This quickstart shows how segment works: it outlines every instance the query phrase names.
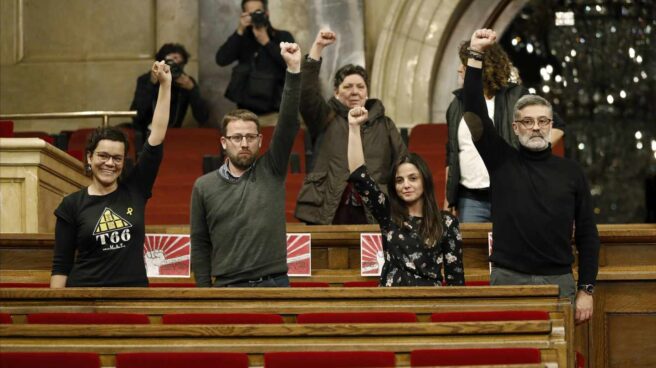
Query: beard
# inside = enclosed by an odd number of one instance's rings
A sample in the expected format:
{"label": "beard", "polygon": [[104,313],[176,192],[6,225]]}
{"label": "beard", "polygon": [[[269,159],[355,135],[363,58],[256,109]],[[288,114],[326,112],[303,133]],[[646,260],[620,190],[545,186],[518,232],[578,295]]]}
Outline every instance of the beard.
{"label": "beard", "polygon": [[249,151],[249,155],[239,155],[240,152],[244,153],[244,151],[240,151],[236,153],[227,152],[228,159],[229,159],[231,164],[237,168],[241,170],[245,170],[252,166],[257,156],[257,152],[254,153]]}
{"label": "beard", "polygon": [[550,137],[551,131],[550,129],[545,135],[539,134],[521,134],[517,136],[521,145],[527,149],[533,151],[541,151],[549,147],[550,140],[546,137]]}

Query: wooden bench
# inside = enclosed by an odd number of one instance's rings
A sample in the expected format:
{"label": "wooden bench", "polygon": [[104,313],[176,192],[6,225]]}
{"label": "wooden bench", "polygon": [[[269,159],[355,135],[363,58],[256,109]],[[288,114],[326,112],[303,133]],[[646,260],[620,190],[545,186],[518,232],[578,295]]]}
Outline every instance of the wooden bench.
{"label": "wooden bench", "polygon": [[[346,312],[395,311],[417,313],[419,323],[428,322],[431,313],[449,311],[532,310],[544,310],[550,313],[551,332],[547,335],[512,335],[508,343],[492,339],[488,342],[494,346],[512,346],[516,343],[521,347],[525,343],[554,351],[556,360],[564,368],[573,358],[572,348],[573,328],[571,305],[568,301],[559,299],[557,286],[541,286],[507,287],[496,287],[402,288],[369,288],[353,289],[349,288],[259,289],[214,289],[142,288],[26,289],[0,289],[0,311],[12,314],[14,325],[5,328],[17,328],[16,324],[23,322],[26,314],[42,312],[123,312],[148,314],[156,324],[164,313],[277,313],[282,315],[286,321],[293,322],[296,314],[318,312]],[[296,346],[308,346],[310,338],[318,342],[313,346],[317,348],[333,339],[337,344],[334,349],[351,347],[357,350],[373,350],[377,347],[391,348],[401,343],[395,336],[374,336],[346,342],[348,334],[339,338],[320,336],[290,336],[289,345],[262,345],[259,352],[290,349]],[[465,335],[441,336],[431,329],[435,336],[415,335],[397,336],[414,349],[445,346],[467,347],[473,337]],[[307,332],[307,326],[284,326]],[[85,339],[79,338],[74,341],[84,344]],[[126,339],[116,338],[116,344]],[[389,328],[383,325],[382,330]]]}
{"label": "wooden bench", "polygon": [[[624,366],[632,365],[648,367],[656,366],[656,354],[644,354],[644,351],[656,351],[656,224],[598,224],[601,243],[598,280],[595,296],[594,316],[591,322],[576,327],[575,348],[586,356],[589,367]],[[288,224],[288,232],[311,232],[313,241],[312,250],[312,264],[313,276],[309,278],[297,278],[293,280],[328,282],[332,285],[341,285],[344,281],[371,280],[376,278],[362,278],[359,273],[359,236],[361,232],[378,232],[377,226],[307,226],[296,224]],[[0,282],[49,282],[54,237],[52,233],[36,234],[0,234]],[[461,224],[464,243],[466,277],[467,281],[488,279],[487,232],[491,230],[490,224]],[[155,233],[188,233],[188,226],[150,227],[146,230]],[[190,282],[189,278],[171,281]],[[93,310],[92,304],[86,304],[87,310]],[[211,307],[199,306],[211,312]]]}
{"label": "wooden bench", "polygon": [[559,363],[566,350],[564,336],[555,332],[551,321],[505,321],[507,322],[415,323],[338,324],[223,325],[37,325],[17,324],[0,326],[0,336],[2,340],[2,351],[61,351],[96,352],[100,354],[104,365],[113,365],[115,354],[124,352],[189,351],[220,351],[245,352],[249,354],[252,365],[261,365],[261,357],[264,352],[284,351],[308,351],[373,350],[393,351],[398,355],[399,366],[407,366],[410,351],[417,349],[452,348],[532,347],[540,349],[544,362]]}

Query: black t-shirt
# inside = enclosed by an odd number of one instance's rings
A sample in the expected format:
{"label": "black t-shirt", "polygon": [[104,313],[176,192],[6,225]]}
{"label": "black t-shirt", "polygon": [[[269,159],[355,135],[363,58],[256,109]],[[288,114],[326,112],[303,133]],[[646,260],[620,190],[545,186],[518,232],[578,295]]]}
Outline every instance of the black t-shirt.
{"label": "black t-shirt", "polygon": [[55,235],[55,244],[52,275],[68,275],[66,287],[105,286],[148,286],[143,253],[145,233],[145,207],[148,200],[163,156],[162,144],[153,147],[146,143],[138,163],[124,181],[119,182],[118,189],[107,195],[88,195],[88,187],[65,197],[55,212],[57,219]]}

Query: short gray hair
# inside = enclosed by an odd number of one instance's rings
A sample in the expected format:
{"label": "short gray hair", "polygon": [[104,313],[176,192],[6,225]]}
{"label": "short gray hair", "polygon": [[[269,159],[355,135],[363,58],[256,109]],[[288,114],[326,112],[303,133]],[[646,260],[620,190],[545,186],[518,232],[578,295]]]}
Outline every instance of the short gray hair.
{"label": "short gray hair", "polygon": [[528,94],[521,97],[516,103],[514,109],[514,119],[516,120],[520,118],[520,110],[526,107],[535,105],[544,106],[548,108],[550,114],[553,115],[553,111],[552,106],[547,100],[542,97],[537,95]]}

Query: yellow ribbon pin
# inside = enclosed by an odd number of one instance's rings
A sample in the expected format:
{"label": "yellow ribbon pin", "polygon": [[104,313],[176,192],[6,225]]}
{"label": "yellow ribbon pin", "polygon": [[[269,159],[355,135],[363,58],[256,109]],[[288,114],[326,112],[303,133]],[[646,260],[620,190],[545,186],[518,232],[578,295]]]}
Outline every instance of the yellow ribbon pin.
{"label": "yellow ribbon pin", "polygon": [[132,215],[133,211],[133,208],[129,207],[126,212],[127,212],[127,215]]}

